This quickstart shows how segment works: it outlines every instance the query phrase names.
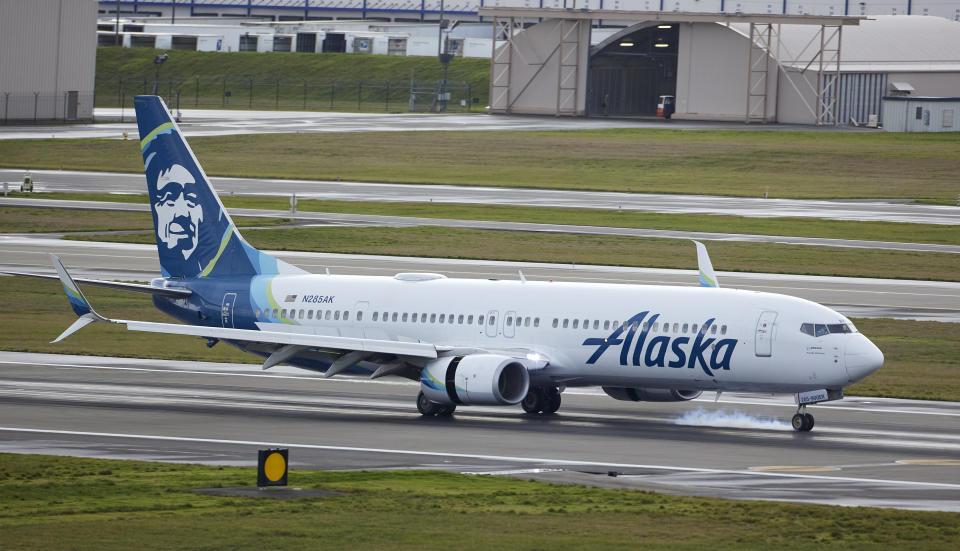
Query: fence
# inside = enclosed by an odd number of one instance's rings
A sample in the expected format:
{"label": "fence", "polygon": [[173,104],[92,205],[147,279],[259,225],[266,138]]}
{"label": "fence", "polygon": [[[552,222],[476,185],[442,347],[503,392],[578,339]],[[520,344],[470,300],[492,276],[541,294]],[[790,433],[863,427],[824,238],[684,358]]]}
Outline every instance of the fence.
{"label": "fence", "polygon": [[365,80],[343,81],[315,81],[278,78],[266,79],[243,75],[181,78],[177,77],[162,78],[157,82],[149,75],[98,76],[97,106],[110,107],[132,107],[134,95],[151,94],[156,83],[158,93],[165,98],[171,108],[209,108],[279,110],[421,112],[440,111],[468,112],[475,109],[480,98],[473,98],[470,84],[463,82],[448,82],[446,86],[446,102],[441,101],[441,81],[383,81]]}
{"label": "fence", "polygon": [[22,93],[0,92],[0,122],[7,124],[30,122],[91,120],[94,98],[93,92],[68,91],[60,93],[46,93],[34,92]]}

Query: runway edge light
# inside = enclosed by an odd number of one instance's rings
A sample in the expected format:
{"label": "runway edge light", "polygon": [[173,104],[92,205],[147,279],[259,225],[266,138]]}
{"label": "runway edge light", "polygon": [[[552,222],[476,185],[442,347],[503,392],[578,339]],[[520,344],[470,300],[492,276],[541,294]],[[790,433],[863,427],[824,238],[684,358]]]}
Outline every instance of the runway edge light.
{"label": "runway edge light", "polygon": [[287,486],[288,464],[288,449],[262,449],[258,451],[258,460],[257,483],[257,487],[283,486]]}

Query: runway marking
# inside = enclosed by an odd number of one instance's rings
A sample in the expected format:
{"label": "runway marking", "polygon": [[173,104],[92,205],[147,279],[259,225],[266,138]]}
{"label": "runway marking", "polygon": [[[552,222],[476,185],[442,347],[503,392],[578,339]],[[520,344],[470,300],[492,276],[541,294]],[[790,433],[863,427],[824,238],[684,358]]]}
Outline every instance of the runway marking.
{"label": "runway marking", "polygon": [[333,451],[357,452],[434,457],[451,457],[467,459],[527,463],[541,463],[557,465],[571,465],[629,469],[645,469],[706,474],[749,475],[775,478],[802,479],[895,485],[902,486],[918,486],[956,490],[960,490],[960,484],[832,476],[760,471],[703,468],[590,461],[477,454],[391,449],[338,446],[276,442],[152,435],[40,429],[17,427],[0,427],[0,431],[36,434],[48,434],[74,436],[87,436],[109,438],[124,438],[140,440],[153,440],[217,444],[296,448]]}
{"label": "runway marking", "polygon": [[943,466],[960,466],[960,460],[952,459],[908,459],[906,460],[898,460],[894,463],[900,464],[909,465]]}
{"label": "runway marking", "polygon": [[749,467],[749,470],[754,471],[765,471],[788,472],[811,472],[834,471],[840,470],[840,467],[826,466],[797,466],[783,465],[775,466],[761,466]]}

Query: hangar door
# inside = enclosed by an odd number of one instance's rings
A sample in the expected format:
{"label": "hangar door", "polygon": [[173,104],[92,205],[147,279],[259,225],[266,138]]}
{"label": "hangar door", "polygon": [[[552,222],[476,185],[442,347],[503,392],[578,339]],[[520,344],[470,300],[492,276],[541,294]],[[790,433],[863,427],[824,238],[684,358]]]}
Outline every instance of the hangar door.
{"label": "hangar door", "polygon": [[591,56],[589,69],[588,114],[596,116],[647,115],[656,115],[659,95],[676,95],[676,83],[678,28],[677,24],[663,24],[637,30],[614,40]]}

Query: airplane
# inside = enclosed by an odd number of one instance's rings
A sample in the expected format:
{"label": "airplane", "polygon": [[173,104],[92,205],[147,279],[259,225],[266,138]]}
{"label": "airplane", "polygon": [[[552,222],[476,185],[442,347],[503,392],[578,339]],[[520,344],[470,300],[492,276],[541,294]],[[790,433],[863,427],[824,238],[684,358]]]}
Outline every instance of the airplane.
{"label": "airplane", "polygon": [[[423,416],[450,416],[461,405],[520,405],[527,414],[556,414],[565,388],[597,386],[615,400],[665,402],[694,400],[705,390],[793,394],[797,409],[790,422],[797,432],[811,431],[815,421],[806,406],[843,398],[843,388],[869,375],[883,365],[883,353],[843,315],[817,303],[786,295],[721,288],[704,245],[696,241],[700,286],[631,285],[527,280],[520,271],[516,280],[455,279],[436,273],[398,273],[394,277],[312,274],[250,246],[241,236],[161,98],[139,95],[134,101],[162,276],[145,285],[72,278],[56,255],[52,261],[59,277],[78,319],[53,342],[58,342],[93,321],[124,325],[128,330],[197,336],[208,340],[208,347],[223,342],[264,358],[263,370],[282,363],[323,373],[326,378],[347,372],[377,378],[390,375],[421,382],[415,406]],[[82,294],[77,282],[149,293],[156,307],[182,323],[163,323],[111,319],[98,314]]]}

